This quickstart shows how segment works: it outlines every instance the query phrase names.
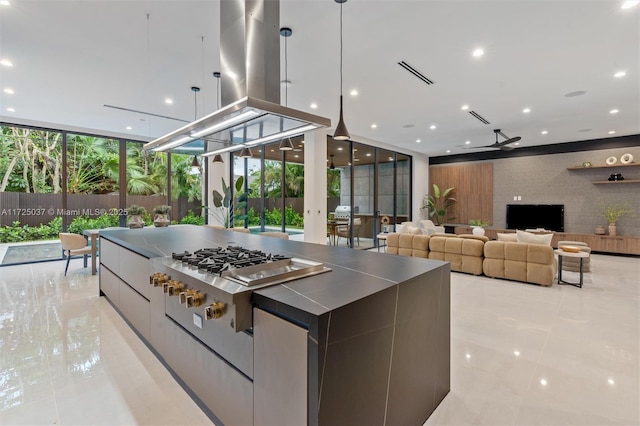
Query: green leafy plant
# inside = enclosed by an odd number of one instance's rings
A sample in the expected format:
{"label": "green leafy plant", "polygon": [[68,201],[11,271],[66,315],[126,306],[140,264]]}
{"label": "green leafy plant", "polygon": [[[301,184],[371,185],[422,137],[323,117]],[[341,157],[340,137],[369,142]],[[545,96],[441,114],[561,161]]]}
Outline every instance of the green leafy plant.
{"label": "green leafy plant", "polygon": [[142,216],[146,215],[147,211],[143,206],[133,205],[130,206],[130,207],[126,209],[128,217],[129,216]]}
{"label": "green leafy plant", "polygon": [[472,226],[484,227],[489,225],[489,222],[482,219],[473,219],[469,220],[469,225]]}
{"label": "green leafy plant", "polygon": [[427,209],[429,217],[434,221],[435,225],[440,225],[448,221],[456,218],[453,216],[448,216],[448,211],[456,204],[456,199],[452,196],[454,191],[453,187],[448,188],[443,191],[442,192],[437,184],[433,184],[433,194],[430,194],[425,197],[425,203],[421,209]]}
{"label": "green leafy plant", "polygon": [[223,177],[222,180],[222,193],[217,190],[213,190],[213,201],[214,205],[218,210],[213,210],[213,214],[217,216],[218,221],[227,228],[234,226],[235,222],[244,221],[248,216],[244,212],[247,205],[247,194],[243,191],[244,177],[240,176],[236,181],[233,188],[227,185]]}
{"label": "green leafy plant", "polygon": [[613,203],[603,202],[601,205],[601,217],[605,219],[609,224],[614,224],[622,217],[626,215],[633,217],[635,213],[630,207],[628,203]]}
{"label": "green leafy plant", "polygon": [[182,217],[178,223],[182,224],[203,225],[204,223],[204,217],[200,216],[196,216],[192,210],[189,210],[186,215]]}
{"label": "green leafy plant", "polygon": [[171,210],[171,207],[167,205],[161,205],[153,208],[153,213],[156,214],[169,214]]}

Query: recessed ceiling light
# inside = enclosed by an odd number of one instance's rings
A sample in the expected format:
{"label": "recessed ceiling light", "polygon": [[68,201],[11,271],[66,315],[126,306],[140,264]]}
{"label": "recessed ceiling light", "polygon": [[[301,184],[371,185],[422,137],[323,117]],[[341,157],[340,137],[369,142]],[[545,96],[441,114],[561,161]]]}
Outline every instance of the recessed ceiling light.
{"label": "recessed ceiling light", "polygon": [[519,142],[515,142],[514,145],[517,146],[521,144]]}
{"label": "recessed ceiling light", "polygon": [[371,126],[372,130],[373,129],[377,128],[377,124],[373,123]]}
{"label": "recessed ceiling light", "polygon": [[471,141],[467,140],[468,141],[465,141],[466,146],[467,145],[471,144]]}
{"label": "recessed ceiling light", "polygon": [[358,148],[354,148],[353,151],[356,152],[358,151]]}
{"label": "recessed ceiling light", "polygon": [[356,96],[358,95],[358,91],[354,89],[352,91],[351,89],[350,95],[352,96]]}
{"label": "recessed ceiling light", "polygon": [[15,109],[12,107],[8,107],[5,109],[9,112],[15,112]]}
{"label": "recessed ceiling light", "polygon": [[389,161],[393,161],[393,157],[389,156],[388,159]]}
{"label": "recessed ceiling light", "polygon": [[608,134],[615,134],[616,132],[612,130],[613,131],[609,131]]}
{"label": "recessed ceiling light", "polygon": [[366,156],[369,157],[372,155],[371,153],[367,153]]}
{"label": "recessed ceiling light", "polygon": [[360,160],[361,159],[355,158],[354,157],[354,162],[359,162]]}
{"label": "recessed ceiling light", "polygon": [[10,2],[7,0],[0,0],[0,6],[10,6]]}
{"label": "recessed ceiling light", "polygon": [[528,108],[524,108],[522,112],[524,113],[528,113],[531,112],[531,109],[527,107]]}
{"label": "recessed ceiling light", "polygon": [[616,114],[620,111],[617,109],[612,109],[611,111],[610,109],[610,114]]}
{"label": "recessed ceiling light", "polygon": [[4,93],[9,94],[14,94],[14,90],[10,88],[5,88],[4,91]]}
{"label": "recessed ceiling light", "polygon": [[540,384],[544,386],[548,385],[547,384],[546,378],[545,380],[544,378],[540,380]]}
{"label": "recessed ceiling light", "polygon": [[514,350],[514,354],[515,356],[519,356],[520,354],[521,353],[517,350]]}
{"label": "recessed ceiling light", "polygon": [[421,139],[417,139],[416,142],[417,143],[421,143]]}
{"label": "recessed ceiling light", "polygon": [[619,71],[614,74],[615,79],[616,78],[621,78],[625,76],[626,76],[626,72],[624,71]]}
{"label": "recessed ceiling light", "polygon": [[471,357],[472,356],[468,353],[465,355],[467,359],[470,359]]}
{"label": "recessed ceiling light", "polygon": [[126,130],[132,130],[132,127],[130,126],[126,126]]}
{"label": "recessed ceiling light", "polygon": [[610,378],[607,380],[608,384],[613,385],[615,384],[615,381],[612,379]]}
{"label": "recessed ceiling light", "polygon": [[484,50],[480,48],[478,48],[474,50],[472,54],[475,57],[479,57],[483,55],[484,55]]}
{"label": "recessed ceiling light", "polygon": [[469,109],[469,105],[463,105],[461,108],[461,109],[466,111],[467,110]]}
{"label": "recessed ceiling light", "polygon": [[546,130],[544,130],[540,132],[542,133],[540,134],[544,135],[548,134],[548,131]]}
{"label": "recessed ceiling light", "polygon": [[294,155],[295,158],[299,158],[299,155],[297,154]]}
{"label": "recessed ceiling light", "polygon": [[337,149],[338,151],[342,151],[343,149],[343,147],[338,147]]}
{"label": "recessed ceiling light", "polygon": [[435,130],[436,129],[436,125],[431,125],[430,128],[431,130]]}
{"label": "recessed ceiling light", "polygon": [[173,104],[173,100],[170,98],[166,98],[164,102],[167,104]]}
{"label": "recessed ceiling light", "polygon": [[621,5],[621,9],[627,9],[635,6],[639,4],[640,2],[638,1],[626,1]]}
{"label": "recessed ceiling light", "polygon": [[451,151],[450,150],[446,150],[446,153],[450,153]]}
{"label": "recessed ceiling light", "polygon": [[0,61],[0,64],[7,67],[12,67],[13,65],[13,64],[10,60],[4,59]]}
{"label": "recessed ceiling light", "polygon": [[311,103],[310,106],[310,108],[315,109],[319,108],[317,107],[319,106],[315,103]]}

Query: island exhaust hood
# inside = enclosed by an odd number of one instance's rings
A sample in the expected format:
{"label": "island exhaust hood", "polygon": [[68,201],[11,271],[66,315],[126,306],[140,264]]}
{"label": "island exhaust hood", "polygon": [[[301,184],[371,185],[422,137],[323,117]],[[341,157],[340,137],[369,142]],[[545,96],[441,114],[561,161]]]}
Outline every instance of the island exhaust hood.
{"label": "island exhaust hood", "polygon": [[330,119],[280,105],[280,67],[279,0],[220,0],[220,32],[221,94],[222,108],[144,145],[145,149],[157,151],[171,151],[194,154],[213,155],[217,153],[239,150],[243,147],[262,144],[297,135],[316,128],[332,126]]}

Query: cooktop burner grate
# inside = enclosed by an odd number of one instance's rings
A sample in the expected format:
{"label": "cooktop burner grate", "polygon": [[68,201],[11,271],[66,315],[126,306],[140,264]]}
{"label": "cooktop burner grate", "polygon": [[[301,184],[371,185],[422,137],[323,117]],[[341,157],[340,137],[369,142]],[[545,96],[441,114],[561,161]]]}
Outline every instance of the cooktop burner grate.
{"label": "cooktop burner grate", "polygon": [[222,275],[223,272],[238,269],[289,259],[292,258],[278,254],[268,254],[259,250],[251,250],[236,246],[229,246],[225,248],[204,248],[197,250],[192,253],[187,251],[180,253],[173,253],[172,258],[185,264],[197,267],[200,270],[204,270],[211,273]]}

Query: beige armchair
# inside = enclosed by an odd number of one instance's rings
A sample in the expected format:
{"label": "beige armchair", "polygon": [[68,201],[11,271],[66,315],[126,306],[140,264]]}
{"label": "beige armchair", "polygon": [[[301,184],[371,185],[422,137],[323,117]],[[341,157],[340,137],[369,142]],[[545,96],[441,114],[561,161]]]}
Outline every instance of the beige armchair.
{"label": "beige armchair", "polygon": [[351,232],[351,227],[353,227],[353,235],[356,240],[359,247],[359,235],[361,227],[362,221],[361,223],[361,218],[354,218],[353,224],[348,223],[343,226],[339,226],[337,229],[338,243],[341,236],[347,239],[347,244],[349,245],[350,238]]}
{"label": "beige armchair", "polygon": [[72,256],[83,255],[84,257],[84,266],[86,269],[87,265],[88,255],[91,254],[91,248],[88,244],[87,240],[81,235],[70,233],[59,233],[59,236],[64,254],[67,258],[64,275],[66,276],[70,261]]}

